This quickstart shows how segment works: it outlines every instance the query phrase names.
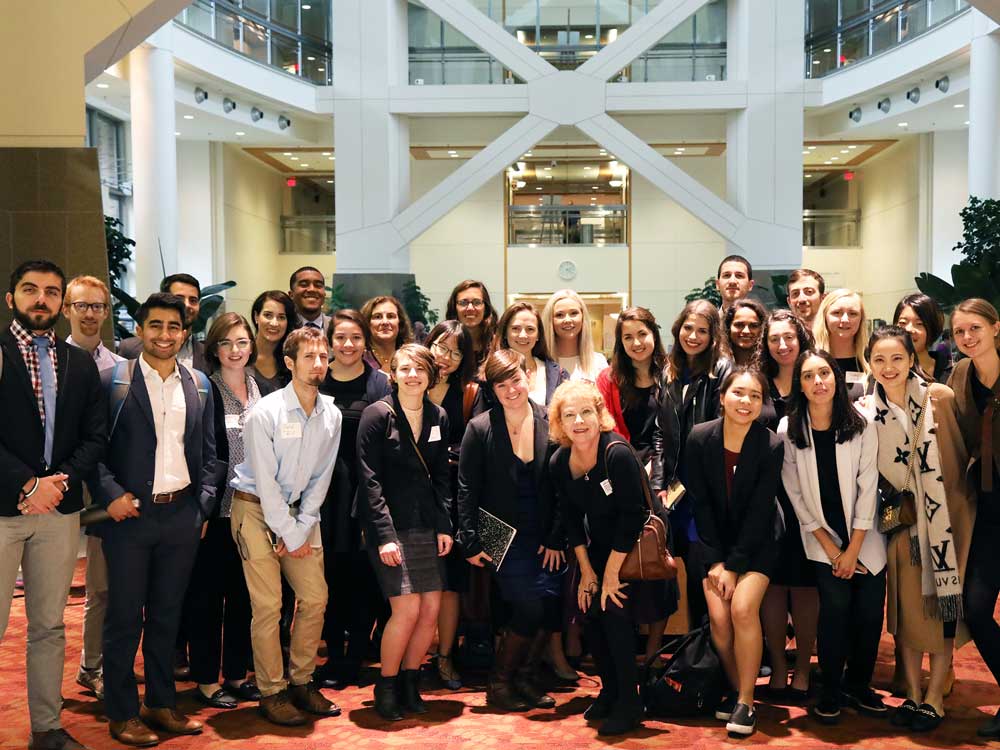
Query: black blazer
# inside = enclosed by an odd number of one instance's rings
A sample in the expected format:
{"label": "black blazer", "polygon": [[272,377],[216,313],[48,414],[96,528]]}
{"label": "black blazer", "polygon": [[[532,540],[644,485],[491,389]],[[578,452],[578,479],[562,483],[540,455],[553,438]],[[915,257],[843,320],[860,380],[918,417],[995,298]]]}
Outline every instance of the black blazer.
{"label": "black blazer", "polygon": [[783,444],[780,438],[758,422],[753,422],[744,440],[733,482],[732,498],[728,496],[725,477],[723,422],[721,418],[693,427],[687,443],[687,489],[692,498],[694,518],[706,569],[719,562],[738,574],[744,573],[761,550],[774,543],[774,535],[777,495],[783,459]]}
{"label": "black blazer", "polygon": [[13,334],[7,329],[0,336],[3,358],[2,374],[0,378],[0,406],[5,428],[0,431],[0,517],[20,516],[17,506],[21,489],[33,477],[61,473],[67,474],[69,487],[57,509],[64,515],[83,509],[82,483],[104,456],[107,436],[107,407],[97,368],[89,352],[56,339],[57,381],[56,418],[51,467],[46,467],[44,457],[44,431],[29,374]]}
{"label": "black blazer", "polygon": [[[516,526],[518,500],[517,465],[501,406],[496,406],[486,413],[477,416],[469,422],[462,443],[459,462],[457,506],[459,523],[457,539],[463,548],[463,557],[471,557],[482,552],[483,548],[477,532],[479,507]],[[534,456],[531,466],[538,491],[539,511],[545,546],[554,549],[565,549],[565,538],[556,519],[554,495],[548,472],[548,461],[555,447],[548,441],[548,424],[544,408],[532,403],[534,435]]]}
{"label": "black blazer", "polygon": [[[156,436],[151,405],[141,367],[138,362],[134,367],[131,385],[121,408],[105,460],[98,465],[95,479],[89,485],[95,504],[105,507],[129,490],[141,501],[140,511],[151,502],[155,465]],[[198,505],[202,521],[211,517],[217,503],[216,486],[215,404],[211,391],[202,408],[196,384],[188,370],[181,365],[180,373],[186,406],[184,448],[193,496]],[[114,367],[102,373],[102,381],[110,393]],[[142,519],[126,519],[120,525]]]}
{"label": "black blazer", "polygon": [[[118,348],[118,355],[124,358],[132,360],[137,359],[142,352],[142,342],[140,338],[133,336],[121,341]],[[210,370],[205,355],[205,347],[202,341],[195,339],[192,343],[192,364],[193,368],[209,375]]]}
{"label": "black blazer", "polygon": [[[416,442],[427,466],[426,471],[411,443],[411,430],[395,392],[366,408],[362,414],[357,438],[358,486],[357,506],[365,525],[369,544],[381,545],[398,541],[398,531],[429,527],[440,534],[453,535],[450,513],[452,502],[448,463],[448,419],[445,411],[424,397],[422,431]],[[439,439],[430,442],[430,436],[435,427]]]}
{"label": "black blazer", "polygon": [[[546,384],[545,407],[549,405],[558,386],[569,380],[569,373],[555,360],[546,358],[543,362],[545,368]],[[497,404],[492,390],[484,381],[480,381],[480,387],[473,408],[473,414],[478,415],[493,408]]]}

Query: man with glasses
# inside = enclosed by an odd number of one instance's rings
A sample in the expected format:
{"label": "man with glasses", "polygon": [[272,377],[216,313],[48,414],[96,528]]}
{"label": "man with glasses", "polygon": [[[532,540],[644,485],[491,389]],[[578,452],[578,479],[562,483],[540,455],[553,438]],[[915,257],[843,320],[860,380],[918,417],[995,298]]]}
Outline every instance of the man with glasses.
{"label": "man with glasses", "polygon": [[305,266],[296,270],[291,276],[289,282],[289,295],[293,300],[298,316],[298,325],[317,328],[325,334],[330,317],[323,313],[323,307],[326,301],[326,291],[325,276],[315,267]]}
{"label": "man with glasses", "polygon": [[[70,323],[71,333],[66,342],[90,353],[100,373],[111,368],[123,358],[103,346],[101,330],[112,309],[109,290],[104,282],[92,276],[82,275],[74,278],[67,284],[63,313]],[[102,664],[102,632],[107,603],[107,569],[100,536],[87,532],[86,593],[80,666],[76,678],[77,684],[91,691],[99,701],[104,699]]]}

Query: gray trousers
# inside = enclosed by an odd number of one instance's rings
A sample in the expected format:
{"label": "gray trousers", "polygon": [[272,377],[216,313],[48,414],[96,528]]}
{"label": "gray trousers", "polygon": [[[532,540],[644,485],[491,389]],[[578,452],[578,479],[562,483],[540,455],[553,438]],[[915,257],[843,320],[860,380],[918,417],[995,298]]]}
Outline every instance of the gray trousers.
{"label": "gray trousers", "polygon": [[41,732],[60,728],[61,691],[66,644],[64,614],[77,556],[79,533],[79,513],[63,515],[55,511],[50,514],[0,518],[0,641],[6,632],[15,583],[19,566],[22,570],[27,628],[26,665],[29,712],[32,732]]}
{"label": "gray trousers", "polygon": [[84,612],[83,632],[80,667],[89,670],[98,670],[102,668],[102,634],[108,599],[108,585],[107,566],[103,551],[102,542],[99,536],[87,535],[86,592]]}

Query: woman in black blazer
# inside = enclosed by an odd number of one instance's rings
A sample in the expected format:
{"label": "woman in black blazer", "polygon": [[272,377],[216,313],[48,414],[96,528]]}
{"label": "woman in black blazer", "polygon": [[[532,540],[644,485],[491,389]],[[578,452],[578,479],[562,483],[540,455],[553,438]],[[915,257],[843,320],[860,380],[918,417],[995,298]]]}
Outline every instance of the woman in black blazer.
{"label": "woman in black blazer", "polygon": [[[546,465],[549,455],[548,426],[543,409],[529,400],[524,356],[508,348],[493,352],[484,363],[486,386],[493,392],[497,406],[469,421],[460,453],[458,503],[459,523],[458,540],[469,563],[476,566],[490,565],[501,596],[512,610],[507,632],[497,654],[487,690],[487,704],[506,710],[524,710],[534,707],[554,708],[556,701],[536,688],[526,661],[532,643],[541,630],[559,631],[561,577],[555,573],[565,562],[565,541],[555,518],[555,508]],[[488,556],[478,532],[479,509],[487,511],[518,530],[502,562]]]}
{"label": "woman in black blazer", "polygon": [[[367,544],[383,594],[389,599],[392,614],[384,629],[381,645],[381,673],[375,687],[375,710],[386,720],[401,720],[401,712],[424,713],[428,710],[418,692],[419,668],[432,641],[446,577],[443,559],[452,547],[451,500],[448,461],[448,420],[445,411],[427,400],[426,390],[436,382],[437,368],[430,350],[414,343],[401,346],[390,360],[394,393],[364,409],[358,431],[357,455],[359,479],[358,505],[364,519]],[[397,700],[397,674],[400,682]]]}
{"label": "woman in black blazer", "polygon": [[754,733],[756,721],[753,699],[755,681],[759,671],[763,645],[759,611],[778,552],[774,537],[778,484],[782,467],[783,451],[781,439],[757,421],[768,390],[765,378],[759,371],[739,366],[724,379],[720,388],[721,418],[695,427],[687,440],[688,490],[691,494],[699,548],[700,574],[708,608],[713,641],[735,694],[724,698],[715,715],[727,721],[727,731],[744,736]]}

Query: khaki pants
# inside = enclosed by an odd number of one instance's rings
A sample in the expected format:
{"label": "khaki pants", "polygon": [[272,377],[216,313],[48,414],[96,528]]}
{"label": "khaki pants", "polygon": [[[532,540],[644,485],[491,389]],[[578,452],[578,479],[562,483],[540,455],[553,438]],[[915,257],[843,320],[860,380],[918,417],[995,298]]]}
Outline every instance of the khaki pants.
{"label": "khaki pants", "polygon": [[273,695],[283,690],[287,685],[284,675],[279,629],[282,598],[281,589],[281,575],[285,576],[295,593],[297,603],[290,647],[289,679],[293,685],[306,684],[311,680],[323,627],[327,598],[322,548],[313,548],[309,556],[297,559],[287,555],[279,558],[272,548],[266,533],[267,527],[260,504],[233,498],[231,518],[232,534],[239,550],[252,606],[251,636],[257,685],[263,697]]}
{"label": "khaki pants", "polygon": [[108,596],[107,566],[100,537],[88,534],[87,539],[86,582],[86,596],[84,608],[83,639],[80,664],[81,668],[89,670],[99,670],[103,667],[102,648],[102,639],[103,625],[106,613]]}

